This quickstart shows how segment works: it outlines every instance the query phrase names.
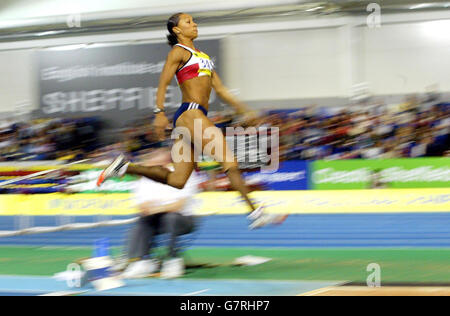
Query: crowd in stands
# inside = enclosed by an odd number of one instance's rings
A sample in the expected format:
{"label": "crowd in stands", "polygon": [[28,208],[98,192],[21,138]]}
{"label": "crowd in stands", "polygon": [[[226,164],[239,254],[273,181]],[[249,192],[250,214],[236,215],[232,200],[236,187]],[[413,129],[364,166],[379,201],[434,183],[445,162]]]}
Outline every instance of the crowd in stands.
{"label": "crowd in stands", "polygon": [[[389,106],[379,106],[366,109],[348,107],[342,108],[329,107],[320,109],[312,107],[296,110],[274,110],[262,112],[250,125],[258,127],[278,127],[280,138],[280,156],[282,160],[297,159],[307,160],[330,159],[426,157],[427,156],[450,156],[450,103],[433,103],[410,100],[406,103]],[[121,130],[116,143],[106,145],[99,142],[99,132],[101,128],[101,120],[96,118],[39,120],[27,123],[15,123],[0,125],[0,161],[22,160],[72,160],[90,157],[106,157],[111,158],[124,151],[134,155],[167,145],[167,143],[158,141],[154,132],[151,117],[146,117]],[[230,112],[210,112],[210,118],[218,127],[246,125]],[[170,129],[167,134],[170,140]]]}
{"label": "crowd in stands", "polygon": [[96,118],[81,118],[77,119],[44,119],[34,120],[30,122],[4,122],[0,126],[0,161],[21,161],[44,160],[70,160],[80,158],[99,147],[99,133],[101,126],[101,120]]}
{"label": "crowd in stands", "polygon": [[310,114],[306,111],[301,111],[290,114],[269,116],[265,121],[269,121],[273,125],[280,127],[280,153],[286,159],[297,159],[310,160],[325,159],[329,160],[340,159],[354,159],[358,158],[373,159],[403,158],[408,157],[450,156],[450,104],[440,104],[429,107],[413,106],[404,103],[403,106],[376,108],[370,111],[365,110],[353,111],[345,109],[331,113],[327,111],[320,114]]}
{"label": "crowd in stands", "polygon": [[[369,110],[354,109],[350,107],[340,108],[326,108],[318,109],[313,107],[297,110],[273,110],[262,112],[256,120],[252,121],[249,125],[257,127],[278,127],[280,138],[280,156],[281,160],[299,159],[304,160],[333,159],[351,159],[362,158],[369,159],[450,156],[450,103],[443,103],[431,104],[427,102],[420,103],[413,100],[401,104],[373,107]],[[149,119],[127,130],[126,144],[129,152],[137,152],[157,142]],[[224,114],[217,112],[208,115],[218,127],[233,126],[246,126],[244,122],[229,113]]]}

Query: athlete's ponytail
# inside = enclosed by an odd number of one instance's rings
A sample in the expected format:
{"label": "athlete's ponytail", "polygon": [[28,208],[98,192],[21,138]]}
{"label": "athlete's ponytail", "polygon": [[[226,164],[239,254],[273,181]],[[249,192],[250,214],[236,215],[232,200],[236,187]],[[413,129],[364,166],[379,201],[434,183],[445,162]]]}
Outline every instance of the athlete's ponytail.
{"label": "athlete's ponytail", "polygon": [[178,43],[178,39],[176,35],[173,31],[173,28],[177,26],[179,22],[179,16],[183,13],[179,13],[172,15],[168,20],[167,24],[167,28],[170,34],[167,35],[168,43],[171,46],[173,46]]}
{"label": "athlete's ponytail", "polygon": [[176,45],[178,42],[178,40],[176,36],[172,34],[169,34],[167,35],[168,43],[171,47],[172,46]]}

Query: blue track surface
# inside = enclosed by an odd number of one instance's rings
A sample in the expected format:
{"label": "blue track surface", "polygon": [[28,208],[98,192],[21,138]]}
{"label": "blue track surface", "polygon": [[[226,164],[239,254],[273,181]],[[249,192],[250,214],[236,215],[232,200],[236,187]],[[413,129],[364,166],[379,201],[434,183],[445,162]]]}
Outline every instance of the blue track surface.
{"label": "blue track surface", "polygon": [[342,283],[338,281],[282,281],[228,280],[168,280],[152,279],[124,280],[126,286],[100,292],[94,290],[91,283],[82,288],[76,289],[68,287],[64,281],[57,281],[49,277],[19,276],[0,276],[0,295],[6,295],[11,296],[20,295],[29,296],[41,295],[61,291],[87,291],[81,295],[131,295],[135,296],[139,295],[178,296],[193,296],[197,295],[206,296],[245,296],[249,295],[256,296],[268,296],[281,295],[290,296],[299,294]]}
{"label": "blue track surface", "polygon": [[[316,248],[329,247],[450,247],[450,213],[403,213],[399,214],[333,214],[311,215],[291,215],[283,225],[251,231],[246,227],[248,223],[244,215],[218,215],[199,218],[198,231],[188,236],[190,246],[227,247],[307,247]],[[105,237],[109,238],[112,246],[122,246],[127,236],[130,225],[112,227],[42,234],[14,237],[0,238],[0,245],[72,246],[92,246],[95,240]],[[34,218],[34,226],[53,226],[56,222],[55,217],[47,216],[39,216]],[[0,230],[14,230],[14,217],[2,216],[0,220]],[[77,217],[76,222],[92,222],[94,217]]]}

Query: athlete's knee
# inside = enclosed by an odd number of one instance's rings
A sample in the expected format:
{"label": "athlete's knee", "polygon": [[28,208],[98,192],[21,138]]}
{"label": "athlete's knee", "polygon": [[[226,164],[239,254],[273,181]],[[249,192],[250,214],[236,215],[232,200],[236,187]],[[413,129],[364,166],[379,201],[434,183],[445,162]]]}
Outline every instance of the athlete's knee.
{"label": "athlete's knee", "polygon": [[167,179],[167,184],[178,189],[183,189],[187,181],[188,180],[183,177],[177,177],[173,174],[170,174]]}
{"label": "athlete's knee", "polygon": [[178,181],[172,181],[168,184],[171,186],[178,189],[183,189],[184,187],[186,182]]}

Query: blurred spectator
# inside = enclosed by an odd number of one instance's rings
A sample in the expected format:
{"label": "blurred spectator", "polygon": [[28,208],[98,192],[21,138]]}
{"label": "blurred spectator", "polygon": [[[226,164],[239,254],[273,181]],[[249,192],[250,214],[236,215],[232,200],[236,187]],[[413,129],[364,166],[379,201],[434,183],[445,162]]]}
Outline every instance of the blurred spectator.
{"label": "blurred spectator", "polygon": [[[196,227],[196,218],[194,214],[195,203],[192,198],[198,191],[199,178],[194,171],[183,189],[175,189],[166,185],[142,177],[137,184],[134,194],[137,206],[140,211],[139,219],[130,234],[127,258],[134,261],[127,268],[121,276],[126,279],[131,278],[142,278],[157,271],[160,263],[155,259],[149,259],[154,249],[156,236],[162,234],[169,234],[168,252],[161,267],[161,278],[174,278],[181,277],[184,273],[184,260],[180,255],[181,249],[179,244],[180,236],[192,233]],[[170,169],[171,159],[170,148],[165,148],[156,151],[152,154],[144,154],[138,157],[146,166],[163,165]]]}

